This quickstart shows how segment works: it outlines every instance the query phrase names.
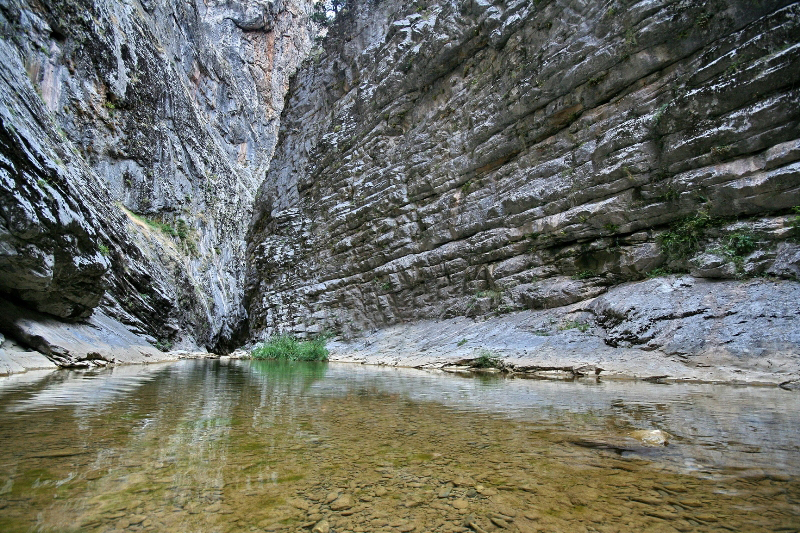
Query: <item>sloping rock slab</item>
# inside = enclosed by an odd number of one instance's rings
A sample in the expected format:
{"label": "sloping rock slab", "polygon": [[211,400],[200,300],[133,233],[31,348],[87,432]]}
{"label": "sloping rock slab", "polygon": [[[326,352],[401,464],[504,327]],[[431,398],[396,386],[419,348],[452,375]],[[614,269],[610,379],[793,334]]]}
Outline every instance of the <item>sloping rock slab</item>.
{"label": "sloping rock slab", "polygon": [[7,375],[21,373],[31,370],[36,370],[57,369],[57,365],[39,352],[19,350],[20,349],[9,349],[4,346],[0,347],[0,375]]}
{"label": "sloping rock slab", "polygon": [[102,366],[108,363],[143,363],[164,359],[164,354],[149,344],[144,338],[132,333],[121,323],[98,311],[86,320],[75,323],[67,323],[45,315],[18,307],[10,303],[0,300],[0,328],[23,345],[39,351],[57,365],[63,367],[79,367]]}
{"label": "sloping rock slab", "polygon": [[443,320],[424,320],[379,329],[356,339],[330,341],[331,360],[398,366],[468,370],[470,361],[486,356],[497,361],[504,370],[533,377],[625,377],[656,381],[683,380],[738,383],[791,384],[800,378],[800,283],[789,281],[709,281],[686,276],[669,276],[613,287],[599,297],[570,305],[545,310],[514,312],[477,320],[461,317]]}
{"label": "sloping rock slab", "polygon": [[645,350],[656,350],[670,356],[676,356],[696,364],[743,366],[771,371],[780,367],[797,369],[800,352],[800,283],[782,280],[778,281],[751,280],[747,281],[712,281],[683,276],[671,276],[620,286],[597,298],[586,307],[595,314],[596,322],[605,329],[605,343],[617,347],[638,347]]}

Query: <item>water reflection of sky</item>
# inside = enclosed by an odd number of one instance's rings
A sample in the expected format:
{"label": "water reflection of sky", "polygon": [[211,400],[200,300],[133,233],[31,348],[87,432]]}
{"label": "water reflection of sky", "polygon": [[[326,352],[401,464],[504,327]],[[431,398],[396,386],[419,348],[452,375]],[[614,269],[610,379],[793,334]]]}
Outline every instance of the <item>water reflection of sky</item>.
{"label": "water reflection of sky", "polygon": [[[800,448],[797,443],[797,429],[800,425],[800,395],[779,389],[698,384],[661,385],[632,381],[571,382],[455,376],[446,373],[397,368],[335,363],[324,365],[282,365],[244,361],[182,361],[170,364],[118,367],[97,372],[58,372],[0,379],[0,404],[6,412],[20,413],[72,408],[79,419],[136,396],[144,384],[153,384],[157,390],[192,390],[184,397],[187,420],[222,420],[227,418],[246,386],[260,392],[252,417],[267,420],[276,407],[350,394],[386,394],[418,402],[432,402],[448,408],[510,418],[526,424],[579,433],[591,439],[618,439],[629,429],[662,429],[675,436],[669,448],[654,453],[671,463],[691,469],[744,465],[800,473]],[[212,429],[200,426],[191,428],[192,437],[173,444],[181,447]],[[225,432],[220,427],[210,433]]]}

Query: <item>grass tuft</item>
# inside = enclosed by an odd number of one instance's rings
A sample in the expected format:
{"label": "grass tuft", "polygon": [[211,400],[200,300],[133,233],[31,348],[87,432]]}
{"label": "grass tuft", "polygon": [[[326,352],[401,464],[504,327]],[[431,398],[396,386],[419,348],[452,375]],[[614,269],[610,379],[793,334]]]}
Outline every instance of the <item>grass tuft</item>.
{"label": "grass tuft", "polygon": [[502,368],[502,361],[496,356],[490,352],[486,350],[482,350],[477,358],[472,361],[470,365],[473,368]]}
{"label": "grass tuft", "polygon": [[325,346],[327,338],[322,336],[310,340],[300,341],[288,335],[272,336],[269,340],[256,346],[251,352],[252,359],[267,360],[312,361],[327,361],[329,352]]}
{"label": "grass tuft", "polygon": [[581,332],[585,332],[591,328],[590,324],[586,322],[577,321],[576,319],[572,321],[568,321],[562,324],[558,329],[562,331],[573,329],[576,329]]}
{"label": "grass tuft", "polygon": [[653,278],[667,276],[674,273],[669,269],[664,267],[657,267],[647,272],[646,275],[649,278]]}
{"label": "grass tuft", "polygon": [[753,234],[749,231],[736,231],[728,236],[723,242],[722,251],[726,257],[737,262],[741,262],[746,256],[754,251],[757,247],[757,243]]}
{"label": "grass tuft", "polygon": [[572,276],[572,279],[577,280],[583,280],[597,276],[596,272],[592,270],[584,270]]}

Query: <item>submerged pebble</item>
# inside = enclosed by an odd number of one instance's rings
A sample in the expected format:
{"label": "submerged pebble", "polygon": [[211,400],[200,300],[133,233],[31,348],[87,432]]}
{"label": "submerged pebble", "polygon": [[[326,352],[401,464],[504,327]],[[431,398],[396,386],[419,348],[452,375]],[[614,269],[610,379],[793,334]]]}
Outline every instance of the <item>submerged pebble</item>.
{"label": "submerged pebble", "polygon": [[657,429],[655,430],[638,430],[632,431],[630,435],[634,438],[642,442],[646,446],[666,446],[668,443],[671,436],[667,432]]}

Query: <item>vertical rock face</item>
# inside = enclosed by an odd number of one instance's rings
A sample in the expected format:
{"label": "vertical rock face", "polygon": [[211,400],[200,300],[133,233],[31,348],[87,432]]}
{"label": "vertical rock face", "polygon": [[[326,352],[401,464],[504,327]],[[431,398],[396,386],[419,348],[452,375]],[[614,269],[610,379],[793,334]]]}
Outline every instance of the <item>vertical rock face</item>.
{"label": "vertical rock face", "polygon": [[246,232],[255,193],[270,162],[288,79],[310,48],[315,29],[309,23],[312,3],[302,0],[212,2],[67,0],[39,1],[11,0],[0,5],[0,150],[0,256],[2,296],[22,306],[70,321],[87,317],[97,308],[164,347],[172,344],[226,350],[235,343],[245,316],[242,300]]}
{"label": "vertical rock face", "polygon": [[312,62],[295,77],[281,124],[281,140],[257,201],[248,243],[247,298],[251,333],[257,338],[279,331],[310,333],[325,330],[347,333],[407,320],[491,314],[564,305],[596,296],[618,283],[670,271],[711,278],[771,277],[798,279],[800,185],[800,3],[771,0],[759,2],[615,2],[466,0],[438,2],[358,2],[339,18]]}

